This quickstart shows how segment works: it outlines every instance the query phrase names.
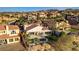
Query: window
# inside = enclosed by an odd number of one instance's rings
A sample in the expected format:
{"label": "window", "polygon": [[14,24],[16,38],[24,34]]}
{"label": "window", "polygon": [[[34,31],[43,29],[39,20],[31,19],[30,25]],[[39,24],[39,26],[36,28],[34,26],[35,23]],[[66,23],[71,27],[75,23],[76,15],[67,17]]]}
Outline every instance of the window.
{"label": "window", "polygon": [[7,40],[5,38],[4,43],[5,44],[7,44]]}
{"label": "window", "polygon": [[2,32],[5,33],[5,31]]}
{"label": "window", "polygon": [[0,44],[1,43],[4,41],[0,40]]}
{"label": "window", "polygon": [[60,29],[58,30],[62,30],[64,29]]}
{"label": "window", "polygon": [[44,38],[40,39],[40,41],[47,41],[45,40],[47,39]]}
{"label": "window", "polygon": [[34,35],[34,32],[31,32],[28,34],[33,35]]}
{"label": "window", "polygon": [[5,33],[5,31],[0,31],[0,33]]}
{"label": "window", "polygon": [[6,44],[7,43],[6,39],[2,39],[1,41],[0,39],[0,44]]}
{"label": "window", "polygon": [[14,31],[11,31],[11,34],[16,34],[16,31],[12,30]]}
{"label": "window", "polygon": [[52,32],[45,32],[45,34],[50,34]]}
{"label": "window", "polygon": [[9,42],[13,42],[13,39],[9,39]]}
{"label": "window", "polygon": [[39,35],[43,35],[43,33],[39,33]]}
{"label": "window", "polygon": [[20,38],[15,38],[15,41],[18,41],[19,39]]}

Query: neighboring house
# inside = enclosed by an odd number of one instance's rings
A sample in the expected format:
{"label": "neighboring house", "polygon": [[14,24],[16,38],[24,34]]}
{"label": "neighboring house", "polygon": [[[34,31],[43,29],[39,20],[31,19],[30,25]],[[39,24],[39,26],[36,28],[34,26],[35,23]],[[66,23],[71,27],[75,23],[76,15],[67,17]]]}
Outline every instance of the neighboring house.
{"label": "neighboring house", "polygon": [[47,27],[51,30],[55,30],[56,26],[56,21],[53,19],[49,19],[42,21],[42,25],[45,27]]}
{"label": "neighboring house", "polygon": [[39,17],[42,18],[47,18],[47,14],[44,12],[39,12]]}
{"label": "neighboring house", "polygon": [[68,21],[65,22],[63,21],[59,22],[57,22],[56,25],[57,30],[60,31],[68,32],[69,29],[71,29],[71,27],[69,23],[68,22]]}
{"label": "neighboring house", "polygon": [[69,35],[71,35],[73,38],[74,42],[78,43],[79,45],[79,32],[70,32]]}
{"label": "neighboring house", "polygon": [[37,15],[35,14],[29,14],[28,16],[28,20],[36,20],[37,19]]}
{"label": "neighboring house", "polygon": [[25,25],[24,28],[25,29],[27,34],[29,34],[30,38],[31,39],[36,38],[40,39],[41,42],[43,38],[44,41],[48,42],[46,41],[48,41],[47,38],[45,41],[45,35],[46,36],[50,35],[52,32],[53,31],[48,29],[48,28],[41,26],[43,25],[37,24],[32,24],[28,25]]}
{"label": "neighboring house", "polygon": [[71,25],[71,28],[79,30],[79,24],[77,25]]}
{"label": "neighboring house", "polygon": [[60,16],[62,15],[57,11],[53,11],[51,12],[50,13],[50,18]]}
{"label": "neighboring house", "polygon": [[79,35],[75,35],[75,39],[77,40],[74,40],[74,41],[79,43]]}
{"label": "neighboring house", "polygon": [[78,16],[70,15],[66,15],[66,17],[65,17],[69,22],[70,25],[77,25],[79,22],[79,17]]}
{"label": "neighboring house", "polygon": [[20,42],[19,31],[19,27],[15,25],[0,25],[0,45],[4,44],[8,44]]}

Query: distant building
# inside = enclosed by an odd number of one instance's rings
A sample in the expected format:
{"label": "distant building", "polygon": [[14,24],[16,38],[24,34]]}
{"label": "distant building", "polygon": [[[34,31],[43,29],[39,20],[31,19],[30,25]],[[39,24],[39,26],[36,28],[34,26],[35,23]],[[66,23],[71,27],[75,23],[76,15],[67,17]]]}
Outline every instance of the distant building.
{"label": "distant building", "polygon": [[20,42],[20,38],[18,34],[19,34],[19,30],[18,26],[14,25],[0,25],[0,45],[4,44],[8,44]]}
{"label": "distant building", "polygon": [[37,19],[37,15],[35,14],[29,13],[28,16],[28,20],[36,20]]}
{"label": "distant building", "polygon": [[68,20],[70,25],[77,25],[79,21],[79,17],[78,16],[70,15],[66,15],[65,19],[66,18]]}
{"label": "distant building", "polygon": [[51,11],[50,14],[50,18],[57,17],[57,16],[61,16],[61,14],[57,11]]}
{"label": "distant building", "polygon": [[47,13],[43,12],[39,12],[38,15],[40,18],[47,18]]}

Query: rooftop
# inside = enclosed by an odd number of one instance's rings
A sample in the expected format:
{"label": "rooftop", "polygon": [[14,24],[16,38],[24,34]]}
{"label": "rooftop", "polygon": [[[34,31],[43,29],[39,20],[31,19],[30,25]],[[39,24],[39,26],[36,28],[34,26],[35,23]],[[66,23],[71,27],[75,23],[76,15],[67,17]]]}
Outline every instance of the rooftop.
{"label": "rooftop", "polygon": [[26,28],[26,32],[27,31],[38,26],[37,24],[34,24],[30,25],[30,26]]}
{"label": "rooftop", "polygon": [[18,29],[20,28],[16,25],[8,25],[9,29]]}
{"label": "rooftop", "polygon": [[3,25],[0,25],[0,30],[5,30],[7,28]]}
{"label": "rooftop", "polygon": [[0,35],[0,39],[4,39],[9,38],[20,37],[18,35],[14,36],[10,36],[7,34],[3,34],[5,35]]}
{"label": "rooftop", "polygon": [[17,25],[0,25],[0,30],[6,30],[6,26],[8,26],[8,27],[10,30],[15,29],[19,29],[19,27]]}

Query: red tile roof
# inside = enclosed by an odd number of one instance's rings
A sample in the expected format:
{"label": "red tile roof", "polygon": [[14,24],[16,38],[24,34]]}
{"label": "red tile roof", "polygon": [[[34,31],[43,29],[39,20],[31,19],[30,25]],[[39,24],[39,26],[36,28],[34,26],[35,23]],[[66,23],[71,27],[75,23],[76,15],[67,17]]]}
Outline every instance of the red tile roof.
{"label": "red tile roof", "polygon": [[3,34],[5,35],[0,35],[0,39],[5,39],[9,38],[20,37],[18,35],[14,36],[10,36],[7,34]]}
{"label": "red tile roof", "polygon": [[7,28],[3,25],[0,25],[0,30],[5,30]]}
{"label": "red tile roof", "polygon": [[[18,29],[20,28],[16,25],[7,25],[10,30],[14,29]],[[0,30],[6,30],[6,25],[0,25]]]}
{"label": "red tile roof", "polygon": [[8,25],[8,26],[10,30],[14,29],[18,29],[20,28],[16,25]]}

